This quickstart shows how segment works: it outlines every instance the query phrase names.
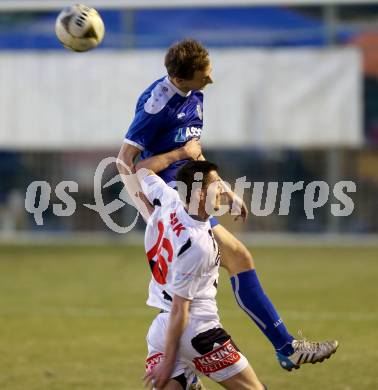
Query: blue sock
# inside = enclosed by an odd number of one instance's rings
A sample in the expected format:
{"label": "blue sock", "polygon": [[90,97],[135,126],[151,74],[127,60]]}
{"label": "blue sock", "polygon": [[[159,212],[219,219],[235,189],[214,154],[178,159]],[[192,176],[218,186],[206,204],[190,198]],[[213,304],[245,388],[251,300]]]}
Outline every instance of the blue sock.
{"label": "blue sock", "polygon": [[279,316],[270,300],[263,290],[258,278],[255,270],[248,270],[231,277],[231,282],[236,299],[239,305],[246,313],[258,326],[271,342],[276,350],[284,355],[290,355],[294,352],[291,343],[294,338],[289,334],[282,320]]}

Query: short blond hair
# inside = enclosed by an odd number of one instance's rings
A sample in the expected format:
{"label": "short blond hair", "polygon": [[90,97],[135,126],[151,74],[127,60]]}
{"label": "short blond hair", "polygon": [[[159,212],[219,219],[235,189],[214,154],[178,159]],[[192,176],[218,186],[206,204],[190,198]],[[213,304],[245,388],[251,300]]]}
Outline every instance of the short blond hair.
{"label": "short blond hair", "polygon": [[180,41],[170,47],[167,52],[165,58],[165,65],[169,76],[190,80],[193,78],[195,71],[200,70],[204,70],[210,63],[208,51],[201,43],[193,39],[187,39]]}

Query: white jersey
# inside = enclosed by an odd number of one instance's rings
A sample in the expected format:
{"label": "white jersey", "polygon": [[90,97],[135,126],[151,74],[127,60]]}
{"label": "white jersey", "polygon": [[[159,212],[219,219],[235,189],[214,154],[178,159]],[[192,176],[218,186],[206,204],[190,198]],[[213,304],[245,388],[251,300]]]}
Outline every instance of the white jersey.
{"label": "white jersey", "polygon": [[148,221],[145,236],[145,247],[147,256],[152,273],[147,304],[169,312],[171,308],[173,295],[176,295],[191,300],[190,311],[191,316],[207,320],[218,319],[216,300],[220,258],[217,244],[214,238],[209,221],[201,221],[195,220],[189,216],[182,203],[176,190],[172,189],[159,177],[155,175],[147,175],[140,181],[144,193],[151,203],[155,206],[155,210]]}

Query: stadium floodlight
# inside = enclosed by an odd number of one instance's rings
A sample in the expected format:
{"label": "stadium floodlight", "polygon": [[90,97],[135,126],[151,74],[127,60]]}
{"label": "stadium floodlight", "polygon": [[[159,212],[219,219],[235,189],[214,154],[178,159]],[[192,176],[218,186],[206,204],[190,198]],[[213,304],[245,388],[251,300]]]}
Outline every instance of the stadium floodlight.
{"label": "stadium floodlight", "polygon": [[[283,5],[287,6],[293,5],[330,5],[355,4],[357,0],[88,0],[88,5],[92,7],[103,9],[108,8],[127,9],[150,8],[163,8],[194,7],[221,7],[228,6],[232,7],[243,6]],[[0,0],[0,11],[43,10],[51,10],[60,9],[66,6],[72,6],[72,0]],[[377,0],[360,0],[357,4],[377,4]]]}

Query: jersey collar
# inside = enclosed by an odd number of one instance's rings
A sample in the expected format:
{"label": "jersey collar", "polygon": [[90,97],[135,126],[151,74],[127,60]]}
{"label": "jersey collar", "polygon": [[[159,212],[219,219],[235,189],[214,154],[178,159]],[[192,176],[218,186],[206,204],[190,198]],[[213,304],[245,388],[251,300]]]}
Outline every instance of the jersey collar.
{"label": "jersey collar", "polygon": [[185,212],[185,218],[192,226],[201,227],[208,227],[209,225],[209,221],[210,217],[206,220],[205,221],[196,219],[191,216],[186,209],[182,203],[183,208]]}
{"label": "jersey collar", "polygon": [[169,76],[167,76],[166,75],[165,80],[172,90],[176,93],[183,97],[187,97],[191,95],[192,91],[190,91],[187,93],[184,92],[179,89],[173,84],[169,78]]}

